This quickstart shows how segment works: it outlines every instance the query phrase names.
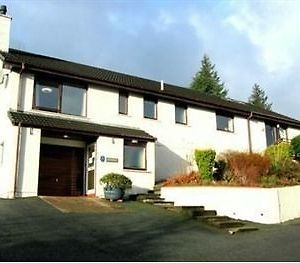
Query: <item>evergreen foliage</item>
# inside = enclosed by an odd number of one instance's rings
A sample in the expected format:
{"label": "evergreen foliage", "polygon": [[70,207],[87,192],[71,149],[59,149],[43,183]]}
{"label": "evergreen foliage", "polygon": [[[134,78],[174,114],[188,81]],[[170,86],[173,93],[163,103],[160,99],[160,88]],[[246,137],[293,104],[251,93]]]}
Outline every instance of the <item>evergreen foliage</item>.
{"label": "evergreen foliage", "polygon": [[251,104],[267,110],[271,110],[272,103],[268,103],[268,96],[266,96],[265,92],[259,85],[255,83],[253,87],[252,88],[252,93],[248,100],[249,103]]}
{"label": "evergreen foliage", "polygon": [[220,77],[219,77],[217,72],[215,69],[215,65],[212,64],[208,56],[204,55],[203,59],[201,62],[201,67],[200,71],[196,73],[191,84],[191,88],[200,92],[210,95],[215,95],[222,98],[226,98],[228,91],[224,86],[224,82],[221,82]]}

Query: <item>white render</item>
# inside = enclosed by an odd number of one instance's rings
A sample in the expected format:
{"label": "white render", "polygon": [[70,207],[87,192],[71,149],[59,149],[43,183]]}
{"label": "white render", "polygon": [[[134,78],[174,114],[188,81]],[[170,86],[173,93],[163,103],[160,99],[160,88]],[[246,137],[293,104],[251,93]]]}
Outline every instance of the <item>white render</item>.
{"label": "white render", "polygon": [[10,29],[11,22],[11,18],[5,15],[0,14],[0,40],[1,38],[0,45],[0,50],[3,51],[7,52],[9,48]]}
{"label": "white render", "polygon": [[163,187],[161,190],[161,196],[167,200],[175,202],[175,206],[203,206],[208,210],[216,210],[218,215],[228,216],[236,219],[247,220],[260,223],[271,224],[280,223],[300,217],[300,186],[293,186],[278,188],[266,188],[244,187],[228,187],[206,186],[196,187],[198,186],[190,186],[188,187]]}

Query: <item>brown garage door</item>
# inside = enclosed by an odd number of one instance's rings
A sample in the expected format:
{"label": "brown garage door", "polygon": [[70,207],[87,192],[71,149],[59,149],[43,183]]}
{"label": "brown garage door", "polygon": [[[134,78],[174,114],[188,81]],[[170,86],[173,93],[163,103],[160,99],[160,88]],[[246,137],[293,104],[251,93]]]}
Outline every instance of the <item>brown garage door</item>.
{"label": "brown garage door", "polygon": [[84,171],[83,167],[84,161],[84,150],[80,148],[67,147],[61,146],[41,144],[40,153],[39,183],[38,188],[38,195],[63,196],[77,196],[83,194],[83,175]]}

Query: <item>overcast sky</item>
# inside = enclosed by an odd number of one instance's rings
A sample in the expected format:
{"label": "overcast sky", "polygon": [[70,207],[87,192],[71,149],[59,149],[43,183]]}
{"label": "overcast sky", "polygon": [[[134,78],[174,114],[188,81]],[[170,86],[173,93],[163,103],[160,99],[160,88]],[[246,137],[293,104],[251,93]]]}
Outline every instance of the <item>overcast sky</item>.
{"label": "overcast sky", "polygon": [[253,84],[258,83],[267,93],[275,111],[300,119],[299,101],[300,93],[300,1],[244,1],[240,0],[228,1],[148,0],[107,1],[93,0],[2,0],[1,4],[7,5],[9,15],[13,17],[11,33],[11,47],[41,54],[92,65],[156,80],[162,80],[172,84],[188,87],[195,73],[199,70],[202,57],[206,53],[210,57],[229,92],[231,98],[246,101],[250,95]]}

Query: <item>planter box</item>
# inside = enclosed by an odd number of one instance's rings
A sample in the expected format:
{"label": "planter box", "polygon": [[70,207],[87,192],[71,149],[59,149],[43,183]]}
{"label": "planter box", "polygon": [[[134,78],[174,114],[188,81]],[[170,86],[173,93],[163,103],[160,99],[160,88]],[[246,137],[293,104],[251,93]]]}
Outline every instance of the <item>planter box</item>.
{"label": "planter box", "polygon": [[173,201],[176,206],[205,206],[205,209],[216,210],[219,215],[225,215],[233,218],[268,224],[279,223],[296,218],[300,217],[300,185],[296,186],[292,186],[279,188],[266,188],[244,187],[228,187],[206,186],[169,187],[163,187],[161,190],[161,197],[168,201]]}

